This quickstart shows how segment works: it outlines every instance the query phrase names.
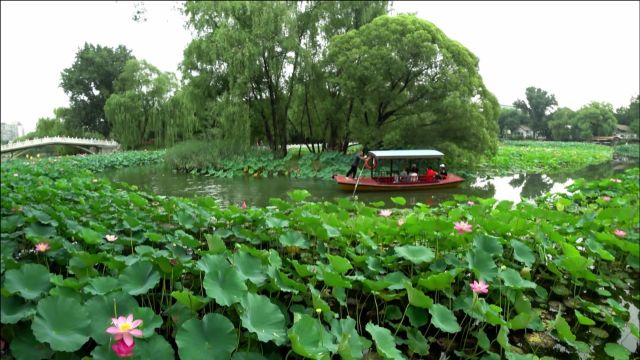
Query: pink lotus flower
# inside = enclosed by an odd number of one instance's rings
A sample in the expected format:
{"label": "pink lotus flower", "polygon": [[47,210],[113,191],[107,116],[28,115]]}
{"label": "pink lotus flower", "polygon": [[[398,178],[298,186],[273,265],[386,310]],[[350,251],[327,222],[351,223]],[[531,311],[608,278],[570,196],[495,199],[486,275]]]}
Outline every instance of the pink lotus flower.
{"label": "pink lotus flower", "polygon": [[613,178],[609,180],[613,182],[616,183],[622,183],[622,180],[616,178]]}
{"label": "pink lotus flower", "polygon": [[489,285],[485,283],[485,282],[481,280],[480,282],[476,281],[473,281],[470,285],[471,288],[474,293],[479,294],[487,294],[488,292]]}
{"label": "pink lotus flower", "polygon": [[608,202],[612,199],[608,196],[603,196],[602,199],[603,201]]}
{"label": "pink lotus flower", "polygon": [[113,326],[106,329],[106,332],[113,335],[115,340],[124,340],[124,342],[127,346],[132,347],[133,341],[133,336],[140,337],[143,335],[141,330],[135,328],[142,324],[142,320],[133,320],[133,315],[129,314],[127,318],[121,316],[117,318],[112,318],[112,322]]}
{"label": "pink lotus flower", "polygon": [[109,235],[105,235],[105,239],[110,242],[113,242],[117,240],[119,238],[115,235],[111,235],[107,234]]}
{"label": "pink lotus flower", "polygon": [[614,236],[615,235],[621,238],[626,236],[626,232],[622,230],[618,229],[617,228],[614,232]]}
{"label": "pink lotus flower", "polygon": [[402,218],[397,221],[398,226],[403,226],[401,225],[405,224],[405,219]]}
{"label": "pink lotus flower", "polygon": [[133,355],[133,350],[135,346],[135,344],[132,339],[131,345],[127,345],[123,338],[116,343],[111,346],[113,350],[119,358],[124,358],[129,357]]}
{"label": "pink lotus flower", "polygon": [[35,250],[37,252],[43,252],[43,253],[47,251],[50,247],[48,243],[42,242],[37,244],[36,243]]}
{"label": "pink lotus flower", "polygon": [[460,222],[456,222],[454,225],[454,229],[458,231],[459,234],[463,234],[467,232],[471,232],[472,230],[472,225],[467,223],[467,222],[462,221]]}
{"label": "pink lotus flower", "polygon": [[475,202],[473,201],[469,201],[468,200],[467,205],[471,206],[475,205]]}
{"label": "pink lotus flower", "polygon": [[389,217],[392,213],[392,211],[387,209],[382,209],[384,210],[380,210],[379,215],[383,217]]}
{"label": "pink lotus flower", "polygon": [[247,207],[246,203],[243,199],[242,205],[241,203],[241,208],[244,209],[248,208]]}

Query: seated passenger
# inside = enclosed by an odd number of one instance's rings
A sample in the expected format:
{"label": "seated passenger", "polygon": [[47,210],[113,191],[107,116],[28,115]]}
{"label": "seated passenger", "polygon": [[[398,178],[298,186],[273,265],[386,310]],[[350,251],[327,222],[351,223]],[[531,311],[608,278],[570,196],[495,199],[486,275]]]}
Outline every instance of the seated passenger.
{"label": "seated passenger", "polygon": [[415,173],[418,174],[419,172],[417,165],[415,164],[416,163],[412,164],[410,171],[411,173]]}
{"label": "seated passenger", "polygon": [[426,181],[429,182],[435,182],[437,173],[432,169],[429,167],[426,173]]}
{"label": "seated passenger", "polygon": [[401,172],[400,173],[400,181],[402,182],[406,182],[408,177],[408,168],[406,168]]}
{"label": "seated passenger", "polygon": [[441,164],[440,167],[439,177],[442,179],[446,179],[448,175],[448,173],[445,164]]}

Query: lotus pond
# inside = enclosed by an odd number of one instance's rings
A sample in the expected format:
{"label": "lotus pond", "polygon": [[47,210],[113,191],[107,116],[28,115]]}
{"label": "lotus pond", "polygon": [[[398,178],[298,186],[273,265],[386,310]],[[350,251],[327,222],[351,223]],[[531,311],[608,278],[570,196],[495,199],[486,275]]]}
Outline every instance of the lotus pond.
{"label": "lotus pond", "polygon": [[[291,190],[284,199],[272,199],[266,207],[221,206],[211,197],[189,199],[159,196],[143,192],[125,184],[115,184],[95,173],[103,168],[89,158],[4,162],[1,171],[1,329],[3,357],[21,359],[118,359],[117,355],[140,359],[261,359],[332,358],[439,359],[443,352],[452,359],[627,358],[637,355],[640,258],[638,168],[594,181],[577,180],[567,188],[570,192],[543,195],[530,202],[517,203],[458,194],[434,207],[419,203],[411,208],[381,208],[381,204],[347,200],[311,202],[307,190]],[[397,206],[407,206],[405,197],[391,198]]]}

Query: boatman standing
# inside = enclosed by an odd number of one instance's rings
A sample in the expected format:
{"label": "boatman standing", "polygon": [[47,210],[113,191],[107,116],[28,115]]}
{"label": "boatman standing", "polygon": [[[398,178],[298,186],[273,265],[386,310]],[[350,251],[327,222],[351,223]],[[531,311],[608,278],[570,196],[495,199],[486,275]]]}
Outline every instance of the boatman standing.
{"label": "boatman standing", "polygon": [[346,177],[350,177],[350,174],[353,174],[354,178],[357,174],[357,169],[361,160],[366,160],[366,156],[364,156],[364,151],[362,150],[356,154],[354,155],[350,170],[347,172]]}

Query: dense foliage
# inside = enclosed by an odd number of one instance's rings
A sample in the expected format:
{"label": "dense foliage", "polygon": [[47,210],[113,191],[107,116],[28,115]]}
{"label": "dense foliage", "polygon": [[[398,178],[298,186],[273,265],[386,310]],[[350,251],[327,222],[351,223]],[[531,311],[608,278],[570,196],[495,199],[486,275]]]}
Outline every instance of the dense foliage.
{"label": "dense foliage", "polygon": [[376,354],[382,358],[439,358],[440,351],[468,358],[523,358],[534,359],[549,352],[556,342],[587,357],[613,356],[628,359],[629,351],[615,342],[627,325],[636,338],[639,330],[629,321],[629,302],[638,305],[638,170],[628,172],[620,179],[605,179],[589,183],[577,181],[570,195],[547,196],[532,204],[460,197],[434,208],[420,204],[408,210],[381,210],[353,201],[314,203],[304,201],[309,194],[300,190],[291,192],[289,201],[273,199],[269,208],[220,208],[212,198],[190,200],[153,196],[97,178],[85,169],[93,157],[4,162],[1,171],[2,257],[2,337],[12,358],[41,359],[54,355],[115,359],[112,337],[106,332],[113,317],[131,315],[141,321],[141,335],[135,339],[134,359],[173,359],[176,352],[182,358],[332,358],[360,358]]}
{"label": "dense foliage", "polygon": [[95,131],[106,137],[111,133],[111,126],[104,113],[104,107],[108,98],[115,92],[114,83],[124,68],[127,61],[133,58],[130,50],[121,45],[114,49],[109,47],[86,43],[76,54],[75,60],[72,66],[63,70],[61,76],[61,86],[70,99],[70,106],[68,110],[68,116],[65,120],[65,126],[71,129],[80,129],[84,131]]}
{"label": "dense foliage", "polygon": [[612,159],[612,148],[608,146],[587,143],[571,142],[523,141],[505,141],[498,147],[498,153],[495,158],[481,164],[480,169],[480,174],[511,174],[524,172],[537,174],[576,171],[588,165],[603,163]]}
{"label": "dense foliage", "polygon": [[477,57],[459,43],[446,37],[444,33],[433,24],[412,15],[381,16],[359,29],[335,37],[329,47],[329,59],[334,77],[333,81],[339,92],[352,101],[353,113],[350,127],[353,139],[370,148],[440,148],[458,163],[475,163],[485,155],[494,155],[497,148],[497,121],[499,108],[497,100],[485,87],[479,74]]}

